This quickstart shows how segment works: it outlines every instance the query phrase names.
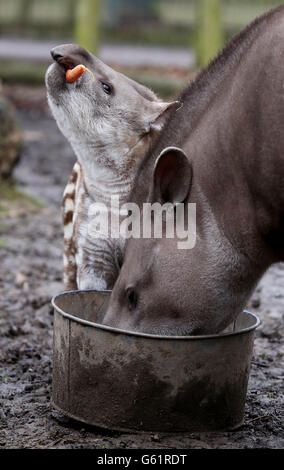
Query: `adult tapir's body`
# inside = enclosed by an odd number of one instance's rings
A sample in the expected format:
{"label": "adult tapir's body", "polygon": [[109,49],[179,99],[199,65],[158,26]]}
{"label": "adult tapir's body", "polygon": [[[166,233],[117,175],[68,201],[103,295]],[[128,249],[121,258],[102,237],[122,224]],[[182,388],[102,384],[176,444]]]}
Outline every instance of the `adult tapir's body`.
{"label": "adult tapir's body", "polygon": [[[193,202],[197,204],[197,244],[192,250],[179,250],[175,239],[132,239],[127,243],[122,269],[113,291],[105,323],[124,328],[153,332],[184,334],[211,333],[223,330],[243,308],[260,276],[273,262],[284,260],[284,8],[282,6],[257,20],[232,41],[219,57],[212,63],[182,95],[183,106],[171,119],[159,140],[144,159],[138,171],[130,200],[141,205],[145,201]],[[154,166],[156,160],[163,149],[171,146],[181,148],[164,151]]]}

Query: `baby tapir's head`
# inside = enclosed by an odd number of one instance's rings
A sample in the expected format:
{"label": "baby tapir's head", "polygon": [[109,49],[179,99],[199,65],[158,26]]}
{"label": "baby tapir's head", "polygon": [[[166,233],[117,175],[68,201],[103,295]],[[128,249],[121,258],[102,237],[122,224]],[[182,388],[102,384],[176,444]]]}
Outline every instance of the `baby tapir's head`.
{"label": "baby tapir's head", "polygon": [[[147,151],[150,141],[162,128],[170,111],[177,102],[168,103],[160,102],[152,91],[122,74],[115,71],[79,45],[67,44],[53,48],[51,54],[55,63],[48,68],[46,75],[46,83],[49,104],[59,127],[62,132],[72,145],[78,157],[82,161],[88,155],[93,154],[104,159],[101,164],[115,165],[119,168],[123,166],[129,167],[129,158],[139,158]],[[94,76],[86,72],[73,83],[66,82],[65,72],[80,64],[82,64],[91,70]]]}

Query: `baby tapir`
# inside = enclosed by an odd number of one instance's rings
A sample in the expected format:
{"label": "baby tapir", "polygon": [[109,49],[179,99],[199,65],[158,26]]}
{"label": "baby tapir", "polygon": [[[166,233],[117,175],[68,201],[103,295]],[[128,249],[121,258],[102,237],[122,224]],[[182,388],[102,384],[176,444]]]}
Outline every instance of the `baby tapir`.
{"label": "baby tapir", "polygon": [[[109,206],[112,195],[118,195],[122,203],[128,198],[137,164],[146,153],[152,141],[157,137],[176,102],[170,103],[161,102],[153,92],[122,74],[115,71],[85,49],[77,45],[68,44],[56,47],[50,52],[55,62],[47,69],[46,80],[48,101],[59,128],[71,144],[78,159],[64,193],[63,200],[64,246],[64,285],[66,290],[78,289],[111,289],[118,274],[117,259],[116,255],[120,242],[109,237],[95,238],[91,237],[88,232],[89,216],[88,212],[92,202],[101,202]],[[87,72],[73,83],[67,83],[65,73],[80,64],[86,66],[93,73],[94,81]]]}
{"label": "baby tapir", "polygon": [[126,246],[122,268],[113,290],[104,323],[116,327],[150,333],[179,334],[209,334],[219,332],[232,322],[244,307],[256,284],[264,272],[273,262],[284,261],[284,6],[280,6],[255,21],[236,37],[181,95],[180,100],[183,104],[178,113],[173,114],[154,146],[144,158],[137,172],[130,201],[142,207],[144,202],[184,204],[185,217],[190,203],[196,203],[196,243],[192,249],[178,249],[177,238],[128,239]]}

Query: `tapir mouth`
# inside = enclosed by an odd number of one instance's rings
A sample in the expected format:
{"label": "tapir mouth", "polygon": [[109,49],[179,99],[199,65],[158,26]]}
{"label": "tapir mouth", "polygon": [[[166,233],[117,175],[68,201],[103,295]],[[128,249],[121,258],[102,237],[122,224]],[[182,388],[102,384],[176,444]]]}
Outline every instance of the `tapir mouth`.
{"label": "tapir mouth", "polygon": [[64,67],[61,65],[59,65],[56,60],[54,64],[53,62],[48,68],[45,77],[45,81],[47,89],[48,95],[56,100],[57,100],[59,95],[64,91],[67,91],[68,89],[66,86],[66,75],[65,77],[66,72]]}
{"label": "tapir mouth", "polygon": [[63,57],[61,58],[53,60],[65,71],[65,72],[70,69],[72,69],[76,66],[79,65],[79,61],[78,63],[75,63],[75,61],[69,57]]}
{"label": "tapir mouth", "polygon": [[[67,84],[66,77],[66,71],[75,67],[80,63],[74,60],[69,57],[62,57],[60,58],[54,58],[54,62],[50,66],[47,71],[46,76],[46,85],[49,93],[56,97],[57,97],[58,93],[64,91],[66,91],[70,88],[65,85]],[[76,82],[77,86],[79,84]]]}

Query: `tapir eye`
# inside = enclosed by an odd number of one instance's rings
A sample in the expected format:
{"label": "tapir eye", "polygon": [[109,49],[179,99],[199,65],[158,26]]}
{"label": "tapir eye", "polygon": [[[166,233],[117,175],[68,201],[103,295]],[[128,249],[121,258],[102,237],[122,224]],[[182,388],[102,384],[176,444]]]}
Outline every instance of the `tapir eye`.
{"label": "tapir eye", "polygon": [[126,296],[128,304],[130,310],[134,310],[137,306],[138,300],[138,296],[136,292],[133,288],[128,288],[126,291]]}
{"label": "tapir eye", "polygon": [[104,91],[105,91],[106,94],[111,94],[112,90],[111,86],[107,84],[102,82],[102,86]]}

